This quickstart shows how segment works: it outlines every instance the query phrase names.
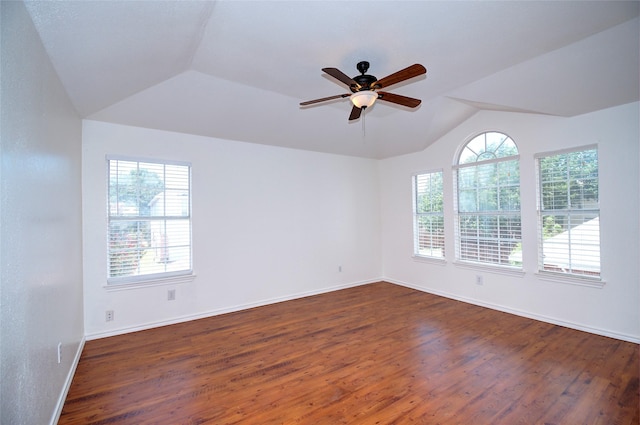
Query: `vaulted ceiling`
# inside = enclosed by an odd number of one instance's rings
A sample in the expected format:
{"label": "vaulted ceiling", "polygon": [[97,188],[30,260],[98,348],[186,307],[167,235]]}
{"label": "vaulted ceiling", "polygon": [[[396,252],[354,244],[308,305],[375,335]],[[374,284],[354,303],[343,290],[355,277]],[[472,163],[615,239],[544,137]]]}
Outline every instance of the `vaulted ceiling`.
{"label": "vaulted ceiling", "polygon": [[[47,52],[76,109],[83,118],[227,139],[372,158],[383,158],[422,150],[481,109],[572,116],[639,100],[640,48],[639,1],[594,1],[367,1],[45,1],[25,3]],[[368,73],[380,78],[417,62],[426,66],[428,73],[385,90],[423,100],[415,110],[379,101],[357,121],[347,121],[351,108],[348,98],[300,108],[299,102],[349,92],[345,86],[322,72],[320,68],[335,67],[351,76],[359,75],[354,65],[363,59],[371,63]]]}

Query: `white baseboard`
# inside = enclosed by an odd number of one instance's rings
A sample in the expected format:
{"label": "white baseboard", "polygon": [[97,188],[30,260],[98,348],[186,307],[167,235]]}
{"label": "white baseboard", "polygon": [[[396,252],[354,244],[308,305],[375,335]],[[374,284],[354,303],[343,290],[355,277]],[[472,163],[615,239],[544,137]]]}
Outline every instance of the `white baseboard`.
{"label": "white baseboard", "polygon": [[384,281],[420,291],[471,304],[536,320],[590,333],[634,343],[640,343],[640,338],[636,336],[618,333],[602,329],[590,327],[545,316],[504,306],[485,302],[482,301],[424,287],[405,282],[392,279],[384,278]]}
{"label": "white baseboard", "polygon": [[318,290],[302,292],[274,298],[266,299],[255,302],[227,307],[196,314],[177,317],[166,320],[153,322],[101,332],[93,333],[85,335],[86,340],[92,340],[135,332],[149,329],[164,326],[200,319],[234,312],[267,305],[335,291],[363,285],[381,281],[383,279],[379,278],[377,279],[360,281],[323,288]]}
{"label": "white baseboard", "polygon": [[80,342],[76,351],[73,361],[69,370],[63,387],[58,399],[55,410],[52,416],[51,420],[50,425],[55,425],[58,423],[66,398],[74,377],[85,343],[85,338],[83,337]]}

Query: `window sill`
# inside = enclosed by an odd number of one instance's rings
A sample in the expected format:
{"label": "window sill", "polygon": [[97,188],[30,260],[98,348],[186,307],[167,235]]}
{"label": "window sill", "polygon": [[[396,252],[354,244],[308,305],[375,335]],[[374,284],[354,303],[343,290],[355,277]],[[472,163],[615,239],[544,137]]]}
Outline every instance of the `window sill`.
{"label": "window sill", "polygon": [[136,289],[159,286],[179,284],[192,282],[196,276],[195,274],[185,274],[187,275],[182,275],[160,278],[151,278],[147,280],[142,280],[133,282],[119,283],[114,283],[103,286],[107,291],[118,291]]}
{"label": "window sill", "polygon": [[417,262],[427,263],[441,265],[446,265],[447,262],[445,258],[433,257],[429,257],[416,255],[412,255],[412,259]]}
{"label": "window sill", "polygon": [[605,286],[605,282],[596,278],[582,277],[570,275],[563,275],[558,273],[546,272],[539,272],[535,274],[537,278],[543,281],[566,284],[569,284],[581,286],[601,289]]}
{"label": "window sill", "polygon": [[458,267],[467,269],[478,270],[482,270],[486,272],[519,277],[523,277],[526,273],[520,268],[504,266],[494,266],[486,264],[459,261],[455,261],[454,264]]}

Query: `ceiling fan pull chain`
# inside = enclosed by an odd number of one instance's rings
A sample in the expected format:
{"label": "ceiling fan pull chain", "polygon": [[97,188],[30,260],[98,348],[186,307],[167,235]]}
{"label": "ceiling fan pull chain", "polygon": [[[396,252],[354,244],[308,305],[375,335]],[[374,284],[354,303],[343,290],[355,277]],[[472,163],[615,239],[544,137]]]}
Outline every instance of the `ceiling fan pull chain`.
{"label": "ceiling fan pull chain", "polygon": [[366,108],[362,108],[362,132],[363,140],[366,136],[365,125],[365,121],[366,109],[368,108],[364,107]]}

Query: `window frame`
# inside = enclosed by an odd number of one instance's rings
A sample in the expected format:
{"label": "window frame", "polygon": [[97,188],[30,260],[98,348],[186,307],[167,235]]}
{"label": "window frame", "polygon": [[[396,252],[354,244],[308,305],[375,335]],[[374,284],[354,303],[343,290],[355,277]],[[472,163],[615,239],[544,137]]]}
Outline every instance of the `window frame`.
{"label": "window frame", "polygon": [[[544,279],[552,279],[590,286],[600,287],[604,285],[602,278],[602,264],[600,254],[602,248],[601,227],[599,222],[600,216],[600,167],[599,152],[597,144],[588,145],[554,151],[544,152],[535,154],[536,189],[537,231],[537,249],[538,259],[536,269],[539,276]],[[588,214],[595,215],[593,219],[598,218],[598,270],[597,275],[593,273],[576,273],[568,271],[545,269],[544,258],[544,244],[546,240],[544,236],[544,217],[551,215],[566,215],[570,221],[572,216]],[[596,158],[597,198],[597,208],[575,208],[571,207],[560,209],[543,208],[543,200],[544,196],[541,165],[541,159],[590,151],[594,150]],[[571,247],[568,248],[567,253],[571,265]],[[567,186],[570,187],[570,176],[567,176]],[[567,237],[570,238],[571,228],[562,233],[569,232]],[[569,205],[571,196],[569,192],[567,200]]]}
{"label": "window frame", "polygon": [[[469,266],[490,269],[497,272],[518,273],[524,272],[522,262],[518,265],[500,263],[502,242],[510,239],[501,237],[500,219],[511,217],[515,218],[518,225],[516,229],[517,237],[510,242],[521,245],[522,235],[521,182],[520,165],[520,156],[518,146],[511,136],[501,131],[495,130],[488,130],[476,134],[468,138],[459,148],[453,168],[454,188],[454,234],[456,263],[465,267]],[[484,166],[506,164],[512,161],[517,168],[518,176],[517,183],[509,185],[517,188],[517,209],[501,209],[500,194],[501,185],[497,181],[495,185],[485,187],[496,191],[496,209],[488,210],[480,208],[480,196],[476,189],[475,209],[467,211],[462,211],[461,202],[461,179],[462,181],[461,170],[474,168],[476,187],[479,187],[477,171]],[[486,158],[487,150],[477,153],[474,161],[461,163],[465,151],[469,145],[481,136],[485,136],[484,142],[486,147],[488,134],[497,134],[504,137],[503,141],[492,152],[498,152],[505,141],[510,140],[516,150],[515,154],[502,155],[487,159],[479,159]],[[497,224],[496,230],[499,235],[494,238],[481,236],[479,230],[476,237],[463,237],[461,220],[465,217],[477,217],[478,223],[483,218],[490,221],[494,218]],[[491,261],[483,261],[481,257],[482,243],[494,239],[497,244],[497,251],[493,248],[486,256],[498,257],[499,262]],[[476,242],[478,254],[476,258],[463,258],[463,238]]]}
{"label": "window frame", "polygon": [[[412,175],[412,192],[413,232],[413,258],[422,260],[445,261],[446,257],[445,230],[444,199],[444,173],[443,169],[435,169],[416,173]],[[429,255],[420,253],[420,227],[419,222],[421,217],[440,217],[442,223],[441,236],[442,240],[441,247],[441,255]],[[419,202],[418,198],[419,178],[427,175],[439,175],[441,186],[440,195],[443,201],[440,210],[433,210],[422,212],[418,211]],[[428,249],[433,252],[436,248],[433,241],[434,236],[432,232],[426,232],[431,242]]]}
{"label": "window frame", "polygon": [[[194,276],[193,269],[192,199],[193,195],[192,186],[192,163],[184,161],[168,160],[155,158],[115,155],[106,155],[106,271],[106,289],[132,288],[165,284],[179,283],[192,280]],[[111,242],[111,225],[115,222],[148,222],[151,227],[151,220],[162,223],[173,222],[188,220],[188,245],[180,245],[188,248],[188,267],[183,269],[150,273],[121,276],[111,276],[111,260],[112,250],[110,246]],[[143,214],[138,213],[124,216],[112,213],[111,199],[112,194],[111,175],[111,161],[131,162],[136,164],[136,169],[140,169],[140,164],[151,165],[161,165],[165,173],[168,166],[186,167],[187,190],[186,215],[182,212],[178,215],[168,215],[165,208],[165,213],[161,215]],[[166,202],[167,176],[163,173],[163,189],[161,193],[165,193],[164,199]],[[180,205],[182,211],[184,206]]]}

